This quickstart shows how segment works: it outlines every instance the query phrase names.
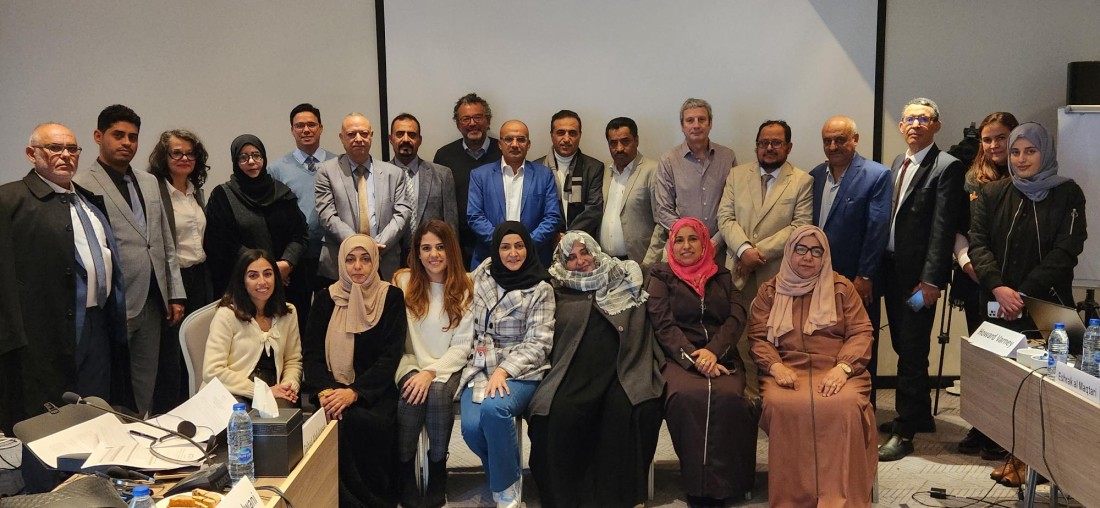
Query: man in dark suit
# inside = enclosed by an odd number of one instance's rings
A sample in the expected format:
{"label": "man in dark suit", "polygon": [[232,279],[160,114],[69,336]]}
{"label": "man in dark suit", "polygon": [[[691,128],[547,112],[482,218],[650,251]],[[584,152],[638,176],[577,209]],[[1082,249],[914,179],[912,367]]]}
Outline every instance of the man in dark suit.
{"label": "man in dark suit", "polygon": [[405,172],[406,180],[405,192],[409,195],[411,213],[402,242],[401,266],[407,266],[407,256],[414,233],[419,224],[434,220],[441,220],[447,223],[457,232],[459,217],[455,192],[455,183],[450,169],[445,166],[425,161],[418,156],[418,151],[422,141],[420,122],[410,113],[402,113],[395,117],[391,124],[389,140],[396,156],[391,162]]}
{"label": "man in dark suit", "polygon": [[103,398],[115,405],[133,407],[133,393],[129,381],[129,361],[123,281],[118,246],[105,213],[104,199],[73,183],[81,149],[71,131],[60,123],[40,124],[31,136],[25,154],[35,167],[23,179],[0,186],[0,221],[11,225],[0,230],[4,242],[10,242],[10,254],[1,260],[17,281],[4,289],[15,294],[14,320],[4,325],[16,333],[0,340],[1,401],[3,414],[0,421],[14,423],[43,412],[45,402],[62,405],[61,396],[66,390]]}
{"label": "man in dark suit", "polygon": [[[827,160],[810,171],[813,181],[813,224],[823,229],[831,246],[834,271],[851,280],[859,293],[873,325],[875,338],[868,370],[874,379],[877,363],[877,353],[881,308],[880,299],[885,285],[878,272],[888,236],[893,185],[890,170],[879,163],[866,159],[856,152],[859,136],[856,124],[850,117],[837,116],[827,120],[822,129],[823,149]],[[875,393],[872,389],[870,401],[875,402]]]}
{"label": "man in dark suit", "polygon": [[526,248],[538,254],[544,266],[549,266],[554,243],[562,229],[562,222],[556,184],[550,169],[540,164],[525,160],[530,144],[528,127],[521,121],[511,119],[501,127],[499,143],[503,156],[498,160],[475,169],[471,174],[468,210],[469,224],[477,239],[470,269],[474,269],[485,259],[490,257],[490,247],[495,227],[506,220],[520,221],[528,230],[535,245]]}
{"label": "man in dark suit", "polygon": [[582,230],[589,233],[594,238],[598,238],[604,200],[602,188],[603,164],[598,160],[583,154],[579,149],[582,132],[581,120],[575,111],[561,110],[551,117],[551,132],[552,152],[536,162],[551,168],[555,177],[562,207],[562,215],[566,230]]}
{"label": "man in dark suit", "polygon": [[882,268],[885,285],[885,301],[892,345],[898,355],[896,400],[897,418],[880,426],[880,430],[892,432],[890,438],[879,449],[879,461],[899,460],[913,451],[912,440],[916,432],[935,432],[935,423],[931,410],[930,384],[928,374],[931,333],[935,316],[936,303],[949,280],[957,221],[966,216],[966,197],[963,191],[965,169],[960,161],[937,148],[933,138],[941,127],[938,106],[929,99],[917,98],[907,102],[898,127],[908,146],[907,152],[895,158],[891,168],[894,182],[890,228]]}
{"label": "man in dark suit", "polygon": [[459,241],[463,251],[464,263],[470,264],[477,238],[469,227],[467,212],[471,171],[477,167],[500,160],[502,154],[497,141],[489,136],[492,113],[489,103],[475,93],[469,93],[459,99],[454,106],[453,118],[462,137],[438,149],[434,157],[433,162],[450,168],[455,182],[455,190],[456,204],[459,211]]}

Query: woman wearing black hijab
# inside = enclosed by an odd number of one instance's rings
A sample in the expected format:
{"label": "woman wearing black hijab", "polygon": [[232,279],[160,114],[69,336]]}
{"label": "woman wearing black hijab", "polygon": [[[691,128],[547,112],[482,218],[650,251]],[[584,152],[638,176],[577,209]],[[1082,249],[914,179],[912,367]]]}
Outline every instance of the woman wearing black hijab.
{"label": "woman wearing black hijab", "polygon": [[[283,279],[292,285],[305,283],[304,275],[291,272],[306,248],[308,231],[305,218],[297,206],[296,197],[287,186],[271,177],[267,170],[267,158],[264,146],[257,136],[246,134],[237,137],[232,143],[233,173],[229,181],[216,187],[211,193],[206,209],[208,225],[203,239],[214,295],[225,293],[232,269],[241,253],[253,248],[266,250],[275,258]],[[300,326],[304,326],[305,310],[299,306],[297,310]]]}

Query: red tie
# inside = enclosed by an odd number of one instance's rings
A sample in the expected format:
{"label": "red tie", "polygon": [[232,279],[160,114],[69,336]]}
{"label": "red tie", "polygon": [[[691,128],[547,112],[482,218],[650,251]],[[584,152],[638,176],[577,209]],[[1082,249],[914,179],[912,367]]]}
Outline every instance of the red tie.
{"label": "red tie", "polygon": [[900,175],[897,183],[895,189],[893,200],[892,214],[891,216],[892,220],[896,215],[900,200],[902,196],[902,192],[905,180],[906,171],[910,164],[911,160],[912,159],[906,158],[900,170]]}

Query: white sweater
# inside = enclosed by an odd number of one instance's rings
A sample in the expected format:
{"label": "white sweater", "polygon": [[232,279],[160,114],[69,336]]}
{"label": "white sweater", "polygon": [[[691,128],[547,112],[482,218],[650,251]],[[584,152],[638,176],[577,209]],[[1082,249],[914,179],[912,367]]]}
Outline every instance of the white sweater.
{"label": "white sweater", "polygon": [[[465,351],[458,351],[446,356],[452,339],[455,335],[470,334],[472,330],[472,313],[466,311],[457,327],[447,330],[443,330],[451,323],[444,307],[444,285],[432,282],[430,286],[428,311],[422,319],[416,320],[410,311],[408,315],[408,323],[404,354],[400,362],[396,373],[395,382],[399,382],[405,375],[414,370],[420,371],[427,370],[435,372],[434,382],[444,383],[449,380],[450,376],[464,367],[466,362]],[[409,272],[402,272],[395,277],[394,283],[407,294]]]}
{"label": "white sweater", "polygon": [[[233,395],[252,398],[255,383],[248,377],[254,370],[266,345],[271,348],[280,384],[289,383],[295,391],[299,391],[302,374],[301,342],[296,313],[292,312],[273,319],[270,330],[266,332],[261,330],[255,319],[245,322],[238,319],[229,307],[218,307],[212,319],[202,368],[203,386],[216,377]],[[293,312],[294,306],[287,304]]]}

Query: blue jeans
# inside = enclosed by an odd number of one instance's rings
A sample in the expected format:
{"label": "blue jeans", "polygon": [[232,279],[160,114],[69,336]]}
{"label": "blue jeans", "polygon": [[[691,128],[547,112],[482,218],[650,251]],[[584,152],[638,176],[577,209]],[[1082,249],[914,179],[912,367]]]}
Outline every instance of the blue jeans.
{"label": "blue jeans", "polygon": [[539,383],[538,381],[523,381],[510,379],[505,382],[511,393],[502,397],[486,397],[481,404],[472,403],[472,388],[464,387],[461,397],[461,432],[466,443],[472,451],[480,457],[487,474],[491,491],[501,492],[518,480],[521,474],[521,459],[514,419],[524,413]]}

